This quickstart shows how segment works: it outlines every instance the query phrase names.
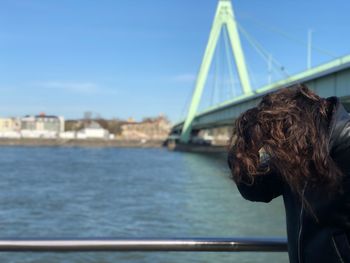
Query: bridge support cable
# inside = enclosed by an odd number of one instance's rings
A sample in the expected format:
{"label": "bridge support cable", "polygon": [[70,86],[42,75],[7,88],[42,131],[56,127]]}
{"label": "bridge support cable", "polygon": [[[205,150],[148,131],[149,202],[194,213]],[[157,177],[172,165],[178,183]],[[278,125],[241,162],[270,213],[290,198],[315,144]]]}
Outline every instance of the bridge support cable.
{"label": "bridge support cable", "polygon": [[[295,43],[303,46],[307,46],[307,41],[304,41],[297,38],[287,33],[283,30],[271,25],[261,21],[255,17],[249,16],[249,18],[253,23],[261,28],[271,32],[273,32]],[[323,48],[313,45],[311,45],[311,49],[329,57],[333,59],[337,58],[337,56],[331,52]]]}
{"label": "bridge support cable", "polygon": [[213,64],[214,69],[213,76],[213,84],[211,87],[211,94],[210,101],[209,105],[212,106],[215,104],[217,97],[219,86],[220,78],[219,80],[220,62],[220,58],[219,54],[221,53],[220,45],[217,45],[216,48],[216,54],[214,54],[214,62],[212,62]]}
{"label": "bridge support cable", "polygon": [[[236,85],[235,84],[234,76],[233,65],[231,64],[232,60],[230,58],[231,53],[230,52],[230,46],[228,34],[225,26],[223,34],[223,39],[225,48],[225,52],[228,69],[229,81],[229,86],[231,87],[229,91],[232,98],[235,96],[237,96],[235,88]],[[248,66],[246,63],[248,73],[249,75],[249,71]]]}
{"label": "bridge support cable", "polygon": [[272,54],[265,50],[261,44],[256,40],[239,24],[238,23],[238,27],[243,36],[245,36],[247,40],[256,51],[264,60],[267,63],[268,67],[271,67],[271,70],[274,69],[280,74],[284,77],[289,77],[290,75],[282,64],[275,59],[272,55]]}
{"label": "bridge support cable", "polygon": [[[233,67],[234,69],[234,58],[232,53],[230,49],[229,37],[227,32],[226,25],[223,25],[218,41],[215,52],[213,56],[213,60],[210,69],[208,73],[208,79],[204,88],[199,110],[206,109],[214,106],[234,96],[236,92],[235,91],[236,86]],[[209,104],[207,103],[206,99],[209,99]]]}
{"label": "bridge support cable", "polygon": [[227,0],[219,0],[214,20],[207,45],[197,79],[191,103],[186,120],[183,126],[180,140],[184,143],[188,143],[190,139],[192,127],[192,123],[195,117],[202,95],[203,89],[207,79],[210,67],[221,30],[225,26],[226,26],[231,46],[236,64],[239,77],[242,88],[245,95],[251,95],[252,93],[249,77],[241,44],[231,1]]}

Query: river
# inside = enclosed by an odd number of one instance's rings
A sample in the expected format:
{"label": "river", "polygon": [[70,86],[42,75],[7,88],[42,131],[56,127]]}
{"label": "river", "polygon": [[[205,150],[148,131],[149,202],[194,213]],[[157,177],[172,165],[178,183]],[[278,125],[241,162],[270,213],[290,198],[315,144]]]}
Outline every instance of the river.
{"label": "river", "polygon": [[[171,152],[165,149],[90,148],[48,147],[1,147],[0,155],[0,237],[58,237],[62,238],[81,237],[112,237],[123,238],[146,237],[240,237],[285,236],[285,216],[281,197],[268,204],[248,202],[242,198],[230,178],[226,163],[225,156],[176,152]],[[43,262],[47,263],[60,262],[168,262],[239,262],[288,262],[287,253],[213,253],[193,252],[129,253],[95,252],[81,253],[0,253],[0,262]]]}

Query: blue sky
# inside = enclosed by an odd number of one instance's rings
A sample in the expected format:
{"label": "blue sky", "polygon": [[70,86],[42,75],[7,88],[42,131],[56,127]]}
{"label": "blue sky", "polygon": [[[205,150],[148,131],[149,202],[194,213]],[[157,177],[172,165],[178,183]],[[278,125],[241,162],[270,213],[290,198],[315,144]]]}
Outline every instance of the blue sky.
{"label": "blue sky", "polygon": [[[204,52],[217,2],[216,0],[135,0],[131,1],[111,0],[0,0],[0,89],[1,95],[0,116],[19,116],[41,112],[60,115],[70,118],[81,118],[86,110],[107,118],[117,117],[122,118],[132,117],[139,119],[164,113],[174,122],[181,117],[194,85],[196,75]],[[291,73],[295,73],[306,68],[306,48],[307,30],[311,28],[313,32],[313,45],[328,51],[336,57],[350,53],[350,2],[346,0],[323,1],[305,0],[237,0],[233,2],[238,22],[269,52]],[[266,77],[266,63],[259,57],[242,37],[242,42],[248,65],[251,69],[252,78],[261,79]],[[314,65],[333,59],[332,57],[315,51],[312,56]],[[283,31],[286,37],[277,32]]]}

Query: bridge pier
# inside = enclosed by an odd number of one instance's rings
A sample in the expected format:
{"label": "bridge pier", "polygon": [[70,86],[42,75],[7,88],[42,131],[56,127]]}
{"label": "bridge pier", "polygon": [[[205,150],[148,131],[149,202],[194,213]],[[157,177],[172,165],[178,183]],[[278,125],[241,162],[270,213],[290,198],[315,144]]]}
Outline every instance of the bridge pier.
{"label": "bridge pier", "polygon": [[203,90],[207,80],[210,67],[211,66],[214,54],[222,29],[227,30],[230,46],[236,65],[240,84],[243,90],[244,97],[253,94],[244,55],[242,48],[235,16],[234,14],[233,7],[230,0],[219,0],[216,12],[206,48],[200,68],[188,113],[182,129],[180,139],[182,143],[189,143],[193,128],[193,122],[196,116],[197,110],[202,96]]}

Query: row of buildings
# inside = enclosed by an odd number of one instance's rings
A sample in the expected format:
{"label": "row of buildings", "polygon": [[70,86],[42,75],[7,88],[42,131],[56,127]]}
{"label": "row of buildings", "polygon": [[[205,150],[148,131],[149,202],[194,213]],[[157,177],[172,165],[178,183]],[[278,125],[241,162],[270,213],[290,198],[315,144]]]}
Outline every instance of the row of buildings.
{"label": "row of buildings", "polygon": [[62,117],[51,115],[40,114],[35,116],[26,116],[22,118],[0,118],[0,138],[23,138],[64,139],[113,139],[136,140],[165,140],[170,130],[170,123],[163,115],[155,118],[149,118],[139,122],[135,122],[134,120],[122,121],[120,132],[116,133],[110,132],[107,127],[103,127],[95,120],[83,120],[75,121],[82,124],[78,129],[73,129],[67,130],[66,127],[64,117]]}
{"label": "row of buildings", "polygon": [[0,137],[5,138],[57,138],[60,133],[64,132],[64,118],[62,117],[41,114],[36,116],[27,116],[20,118],[0,118]]}

